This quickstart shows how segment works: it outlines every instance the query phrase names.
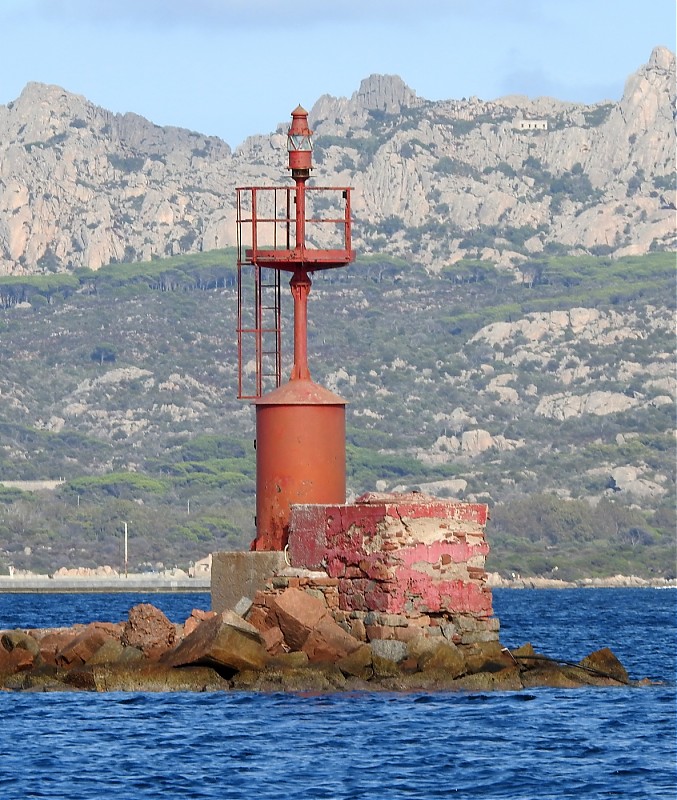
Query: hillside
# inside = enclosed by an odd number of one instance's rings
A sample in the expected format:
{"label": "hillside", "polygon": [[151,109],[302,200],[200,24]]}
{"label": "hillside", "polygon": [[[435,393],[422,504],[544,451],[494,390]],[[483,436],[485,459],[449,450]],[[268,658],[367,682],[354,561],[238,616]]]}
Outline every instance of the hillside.
{"label": "hillside", "polygon": [[[433,276],[414,263],[370,258],[316,280],[310,298],[310,363],[314,379],[343,395],[348,404],[348,483],[350,493],[408,487],[491,504],[492,570],[564,577],[623,574],[674,576],[675,484],[674,253],[635,258],[561,257],[547,261],[532,282],[516,282],[484,261],[466,261]],[[236,400],[235,298],[232,252],[224,251],[203,256],[107,268],[73,277],[14,280],[2,290],[21,299],[2,311],[0,461],[1,480],[65,480],[52,490],[26,492],[9,485],[0,495],[0,564],[51,571],[61,566],[120,563],[122,522],[129,521],[132,564],[184,566],[215,549],[247,546],[253,536],[254,490],[253,414],[250,405]],[[285,298],[285,319],[290,320],[290,298]]]}
{"label": "hillside", "polygon": [[[475,98],[431,102],[419,97],[396,76],[375,75],[365,79],[351,98],[320,97],[312,108],[318,183],[355,186],[355,244],[359,251],[412,258],[434,272],[472,252],[512,270],[543,253],[635,255],[674,246],[675,162],[675,57],[669,50],[657,47],[646,64],[628,78],[622,99],[588,106],[546,98],[506,97],[489,102]],[[178,128],[162,128],[135,114],[116,115],[60,88],[31,82],[14,102],[0,108],[0,274],[51,273],[211,250],[235,245],[234,186],[276,183],[284,179],[286,121],[272,134],[251,136],[235,153],[221,140]]]}

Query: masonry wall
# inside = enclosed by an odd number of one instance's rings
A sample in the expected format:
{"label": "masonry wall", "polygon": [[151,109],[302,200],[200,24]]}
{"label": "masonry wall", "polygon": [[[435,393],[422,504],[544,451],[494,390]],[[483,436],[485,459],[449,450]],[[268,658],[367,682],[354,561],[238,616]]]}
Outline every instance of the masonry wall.
{"label": "masonry wall", "polygon": [[[431,633],[442,632],[455,642],[468,643],[498,639],[498,622],[493,616],[491,589],[487,585],[485,560],[489,550],[484,531],[488,514],[487,505],[446,500],[416,493],[402,494],[383,494],[369,493],[355,503],[342,505],[297,505],[292,508],[288,555],[292,568],[323,571],[329,579],[327,605],[334,608],[334,617],[351,629],[363,625],[371,627],[371,638],[405,638],[403,627],[429,628]],[[316,594],[323,591],[321,586],[312,586]]]}

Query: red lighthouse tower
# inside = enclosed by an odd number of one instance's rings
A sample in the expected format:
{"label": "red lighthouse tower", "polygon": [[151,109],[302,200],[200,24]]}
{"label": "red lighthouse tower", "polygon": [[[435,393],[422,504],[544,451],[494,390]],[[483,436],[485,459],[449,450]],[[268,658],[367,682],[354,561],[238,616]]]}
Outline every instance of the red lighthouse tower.
{"label": "red lighthouse tower", "polygon": [[[355,259],[351,244],[350,188],[307,186],[312,166],[312,132],[308,126],[308,113],[299,105],[293,112],[286,144],[294,186],[237,188],[238,276],[238,330],[239,398],[253,399],[256,409],[256,537],[252,550],[283,550],[287,542],[290,506],[299,503],[345,504],[345,401],[312,381],[308,365],[307,342],[307,307],[313,271],[345,266]],[[294,350],[290,380],[282,386],[280,283],[281,271],[290,272],[294,312]]]}

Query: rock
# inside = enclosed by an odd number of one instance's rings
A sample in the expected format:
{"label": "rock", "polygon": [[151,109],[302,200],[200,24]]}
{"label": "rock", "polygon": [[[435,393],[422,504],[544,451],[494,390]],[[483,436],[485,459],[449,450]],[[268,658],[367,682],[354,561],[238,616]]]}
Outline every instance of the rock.
{"label": "rock", "polygon": [[612,491],[633,495],[639,498],[654,497],[659,497],[665,494],[666,489],[653,481],[640,477],[640,472],[637,468],[630,466],[621,466],[616,468],[611,471],[610,476],[609,486]]}
{"label": "rock", "polygon": [[396,662],[388,658],[380,656],[372,652],[372,662],[374,678],[381,680],[388,678],[399,678],[402,674],[400,667]]}
{"label": "rock", "polygon": [[123,645],[136,647],[142,651],[147,658],[156,659],[173,647],[176,639],[176,629],[173,623],[168,620],[164,613],[150,604],[143,603],[135,606],[130,610],[127,623],[125,625],[121,640]]}
{"label": "rock", "polygon": [[320,622],[328,613],[327,607],[321,601],[301,590],[293,588],[288,588],[272,602],[272,608],[275,612],[286,642],[292,650],[301,650],[311,632],[318,626]]}
{"label": "rock", "polygon": [[226,691],[230,689],[228,681],[221,677],[215,670],[205,666],[191,666],[177,669],[155,662],[146,662],[141,666],[129,667],[122,664],[94,666],[91,672],[96,692],[163,692],[176,691],[187,692]]}
{"label": "rock", "polygon": [[510,654],[505,652],[498,641],[477,643],[463,648],[463,653],[465,660],[467,673],[491,672],[495,672],[510,666],[514,665],[514,661]]}
{"label": "rock", "polygon": [[390,639],[372,639],[370,643],[372,653],[378,657],[387,659],[396,663],[402,662],[408,656],[408,646],[402,641]]}
{"label": "rock", "polygon": [[277,655],[284,652],[285,639],[281,629],[277,625],[263,630],[261,634],[264,646],[267,652],[272,655]]}
{"label": "rock", "polygon": [[461,452],[469,456],[476,456],[493,446],[493,441],[491,435],[485,430],[478,429],[471,431],[467,431],[462,434],[461,441]]}
{"label": "rock", "polygon": [[566,671],[557,664],[552,662],[548,663],[541,662],[537,666],[521,670],[520,672],[522,684],[526,688],[548,687],[553,688],[576,688],[581,686],[581,680],[577,680],[575,674]]}
{"label": "rock", "polygon": [[122,643],[114,639],[107,639],[87,661],[88,666],[114,663],[122,659],[126,649],[135,650],[143,659],[143,654],[137,648],[125,648]]}
{"label": "rock", "polygon": [[28,651],[34,657],[38,655],[40,651],[39,645],[35,638],[23,631],[19,630],[5,631],[0,638],[0,643],[5,650],[10,652],[17,648]]}
{"label": "rock", "polygon": [[588,414],[602,416],[625,411],[637,405],[639,401],[620,392],[594,391],[587,394],[575,395],[568,393],[558,393],[548,396],[544,396],[539,402],[534,412],[535,414],[561,421],[577,416]]}
{"label": "rock", "polygon": [[524,661],[524,669],[528,669],[534,665],[537,654],[530,642],[528,642],[518,648],[512,650],[510,653],[513,658],[518,660],[521,659]]}
{"label": "rock", "polygon": [[294,651],[296,652],[282,653],[271,658],[268,665],[272,669],[278,668],[285,669],[298,669],[306,666],[310,663],[307,654],[301,651]]}
{"label": "rock", "polygon": [[407,644],[408,656],[419,659],[426,654],[432,653],[441,642],[436,638],[421,634],[411,639]]}
{"label": "rock", "polygon": [[131,665],[135,663],[141,662],[146,660],[146,658],[141,650],[137,648],[129,646],[125,646],[119,658],[117,663]]}
{"label": "rock", "polygon": [[83,691],[96,691],[96,683],[92,669],[87,666],[77,666],[64,674],[62,678],[63,683],[73,689]]}
{"label": "rock", "polygon": [[[654,177],[664,177],[674,159],[674,54],[658,47],[647,64],[629,77],[621,101],[591,107],[547,98],[504,97],[491,102],[477,99],[424,101],[396,75],[371,75],[350,98],[319,97],[311,112],[312,127],[334,144],[325,146],[323,168],[331,174],[341,170],[360,198],[362,216],[371,227],[390,215],[409,225],[421,225],[442,200],[449,231],[436,229],[425,234],[418,256],[431,264],[461,254],[459,233],[492,226],[547,228],[527,241],[530,252],[559,239],[576,247],[609,246],[619,255],[649,251],[652,242],[669,243],[674,233],[672,190],[649,191]],[[225,142],[174,127],[160,127],[134,114],[114,114],[56,86],[30,82],[15,101],[0,107],[0,145],[3,150],[4,177],[0,185],[0,211],[4,226],[0,271],[37,272],[45,261],[56,269],[70,263],[95,269],[114,260],[149,260],[160,255],[203,251],[235,244],[234,209],[214,187],[233,187],[237,175],[249,171],[253,185],[268,183],[280,168],[280,133],[250,137],[233,153]],[[527,149],[546,175],[565,176],[580,159],[598,199],[571,197],[559,208],[542,196],[543,184],[520,168]],[[506,120],[518,118],[561,119],[561,126],[528,139]],[[369,136],[380,141],[377,151],[367,157],[339,144],[349,132],[357,143]],[[503,238],[489,251],[507,265],[517,255]],[[641,167],[642,180],[636,196],[626,201],[627,186]],[[385,132],[382,125],[406,111],[407,125]],[[122,212],[130,221],[121,240],[112,223]],[[389,236],[385,246],[392,254],[403,250],[402,236]],[[460,123],[469,127],[461,148],[450,127]],[[510,179],[495,166],[501,162],[514,168]],[[434,257],[433,241],[443,248],[447,258]],[[453,158],[454,170],[434,170]],[[593,124],[584,118],[589,114],[600,117]]]}
{"label": "rock", "polygon": [[442,671],[451,678],[455,678],[466,672],[466,661],[461,651],[454,644],[445,642],[437,645],[434,649],[424,653],[419,657],[418,662],[419,669],[423,671]]}
{"label": "rock", "polygon": [[9,651],[0,646],[0,680],[4,676],[9,676],[21,671],[28,670],[33,667],[35,657],[29,650],[17,647]]}
{"label": "rock", "polygon": [[594,674],[617,681],[624,684],[629,684],[630,680],[627,672],[613,652],[608,648],[603,648],[590,654],[581,661],[580,665],[586,669],[594,670]]}
{"label": "rock", "polygon": [[340,670],[334,664],[327,664],[318,669],[318,667],[291,671],[286,671],[281,674],[281,683],[283,690],[288,691],[315,692],[324,691],[334,691],[345,687],[345,678]]}
{"label": "rock", "polygon": [[330,615],[326,615],[320,619],[315,628],[310,632],[303,645],[302,650],[307,653],[310,662],[333,662],[353,652],[361,646],[361,642],[353,637],[337,624]]}
{"label": "rock", "polygon": [[259,670],[264,668],[268,660],[262,637],[258,630],[230,611],[225,611],[203,622],[173,650],[162,656],[162,663],[167,666],[205,665],[212,666],[223,672],[231,674],[240,670],[249,669]]}
{"label": "rock", "polygon": [[250,598],[243,596],[236,604],[233,609],[235,613],[244,618],[252,607],[253,602]]}
{"label": "rock", "polygon": [[59,679],[61,673],[52,665],[44,664],[40,666],[23,673],[19,673],[14,677],[20,680],[13,685],[7,685],[7,687],[16,690],[39,692],[56,691],[66,691],[72,689]]}
{"label": "rock", "polygon": [[337,661],[337,665],[345,676],[351,676],[359,678],[365,681],[369,680],[373,675],[372,648],[366,644],[362,645],[347,655]]}
{"label": "rock", "polygon": [[459,678],[454,681],[453,688],[466,691],[518,691],[524,688],[520,676],[519,668],[516,666],[511,666],[496,672],[481,672],[464,676]]}
{"label": "rock", "polygon": [[327,692],[345,689],[346,679],[336,665],[309,665],[307,661],[303,664],[296,665],[294,660],[289,660],[285,657],[277,657],[270,662],[266,669],[262,671],[245,670],[234,676],[232,682],[233,688],[250,691],[271,692],[285,691],[290,692]]}
{"label": "rock", "polygon": [[57,654],[63,650],[77,635],[83,631],[86,626],[75,626],[70,629],[63,629],[51,631],[43,636],[39,639],[40,655],[45,664],[56,665],[56,660]]}
{"label": "rock", "polygon": [[[206,611],[199,609],[193,609],[189,618],[185,622],[183,628],[183,635],[186,636],[193,632],[201,621],[211,618],[216,615],[216,611]],[[235,612],[241,615],[243,615],[239,612]]]}
{"label": "rock", "polygon": [[55,660],[57,666],[69,668],[85,664],[103,646],[106,641],[115,640],[110,630],[99,623],[91,623],[83,631],[64,646],[56,655]]}

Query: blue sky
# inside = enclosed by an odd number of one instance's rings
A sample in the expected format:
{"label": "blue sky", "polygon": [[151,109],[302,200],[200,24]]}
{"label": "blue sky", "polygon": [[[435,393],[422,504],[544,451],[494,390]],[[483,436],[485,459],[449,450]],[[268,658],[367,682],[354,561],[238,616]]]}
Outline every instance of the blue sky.
{"label": "blue sky", "polygon": [[175,125],[221,137],[235,147],[248,135],[273,131],[299,102],[309,109],[320,95],[350,96],[371,73],[398,74],[419,96],[433,100],[477,96],[487,100],[515,93],[592,103],[621,96],[626,77],[648,61],[652,48],[660,44],[675,50],[675,0],[0,0],[0,104],[14,100],[29,80],[56,84],[114,112],[134,111],[161,125]]}

